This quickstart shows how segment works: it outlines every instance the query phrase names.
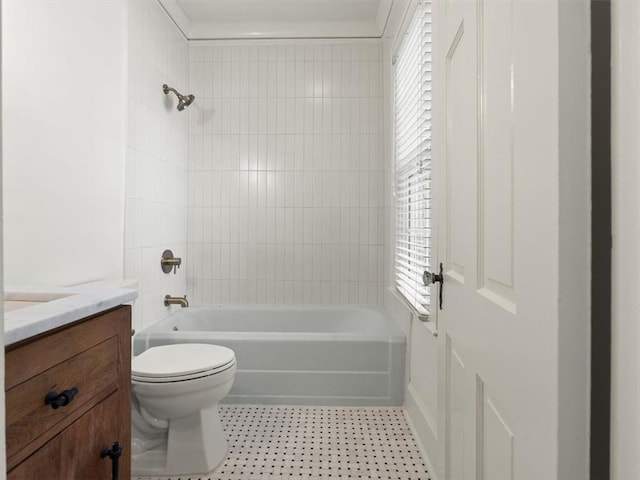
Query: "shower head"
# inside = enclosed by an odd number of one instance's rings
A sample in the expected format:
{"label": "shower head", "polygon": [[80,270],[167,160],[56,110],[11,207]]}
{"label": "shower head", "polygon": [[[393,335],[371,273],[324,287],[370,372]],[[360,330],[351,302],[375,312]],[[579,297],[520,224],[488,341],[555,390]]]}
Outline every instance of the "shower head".
{"label": "shower head", "polygon": [[175,93],[179,101],[177,107],[178,111],[183,111],[187,107],[195,100],[195,96],[191,94],[185,96],[181,94],[175,89],[170,87],[165,83],[163,86],[163,92],[167,95],[170,91]]}
{"label": "shower head", "polygon": [[179,102],[177,108],[180,111],[184,110],[187,107],[194,101],[195,97],[192,93],[186,96],[187,97],[183,96],[179,97]]}

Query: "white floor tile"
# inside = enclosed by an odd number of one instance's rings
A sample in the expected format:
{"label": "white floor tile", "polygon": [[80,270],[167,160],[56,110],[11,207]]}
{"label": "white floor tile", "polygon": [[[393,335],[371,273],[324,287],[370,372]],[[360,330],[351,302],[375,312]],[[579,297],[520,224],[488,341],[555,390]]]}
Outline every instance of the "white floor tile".
{"label": "white floor tile", "polygon": [[360,408],[224,405],[220,407],[221,420],[229,442],[229,451],[225,459],[217,469],[205,476],[145,477],[132,477],[137,480],[290,480],[295,479],[316,480],[353,479],[380,480],[430,480],[429,474],[406,421],[401,408]]}

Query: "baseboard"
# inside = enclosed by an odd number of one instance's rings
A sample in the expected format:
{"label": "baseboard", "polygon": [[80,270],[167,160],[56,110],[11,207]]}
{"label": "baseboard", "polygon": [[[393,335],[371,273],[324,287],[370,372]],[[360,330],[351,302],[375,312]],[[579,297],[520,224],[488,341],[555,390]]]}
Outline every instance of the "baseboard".
{"label": "baseboard", "polygon": [[434,468],[438,464],[439,454],[440,449],[436,429],[437,427],[433,425],[420,400],[410,384],[405,391],[405,400],[404,411],[410,428],[416,439],[424,459],[432,480],[439,480],[438,473],[443,470]]}
{"label": "baseboard", "polygon": [[324,406],[347,407],[398,407],[403,406],[388,397],[374,397],[338,396],[305,396],[299,395],[295,396],[279,395],[238,395],[230,394],[223,399],[222,404],[268,405],[283,406]]}

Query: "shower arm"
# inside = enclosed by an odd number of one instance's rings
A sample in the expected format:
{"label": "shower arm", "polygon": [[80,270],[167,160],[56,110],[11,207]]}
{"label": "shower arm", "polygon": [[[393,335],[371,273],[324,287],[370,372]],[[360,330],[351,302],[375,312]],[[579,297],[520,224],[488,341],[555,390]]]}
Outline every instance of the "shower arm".
{"label": "shower arm", "polygon": [[168,94],[170,91],[174,93],[178,98],[179,99],[185,101],[186,97],[178,92],[177,90],[165,84],[163,86],[163,90],[165,94]]}

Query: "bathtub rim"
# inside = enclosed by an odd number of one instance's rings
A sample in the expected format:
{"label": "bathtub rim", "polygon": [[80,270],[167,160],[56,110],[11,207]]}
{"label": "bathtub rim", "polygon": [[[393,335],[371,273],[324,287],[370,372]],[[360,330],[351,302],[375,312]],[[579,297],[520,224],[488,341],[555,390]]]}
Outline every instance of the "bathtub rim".
{"label": "bathtub rim", "polygon": [[[328,341],[343,341],[368,342],[375,341],[406,344],[406,335],[383,306],[361,305],[323,305],[297,304],[293,305],[243,304],[226,305],[222,304],[200,304],[186,309],[176,310],[162,319],[136,333],[135,337],[140,338],[152,336],[156,337],[165,334],[171,339],[192,338],[188,335],[198,332],[204,338],[212,340],[216,338],[234,340],[259,341],[301,341],[305,340]],[[289,311],[302,310],[328,311],[351,310],[371,311],[383,317],[386,321],[385,330],[373,334],[360,331],[334,332],[302,332],[278,331],[274,332],[266,331],[241,331],[225,330],[221,331],[207,330],[173,330],[171,323],[193,311],[203,311],[209,309],[243,311],[270,311],[285,310]]]}

